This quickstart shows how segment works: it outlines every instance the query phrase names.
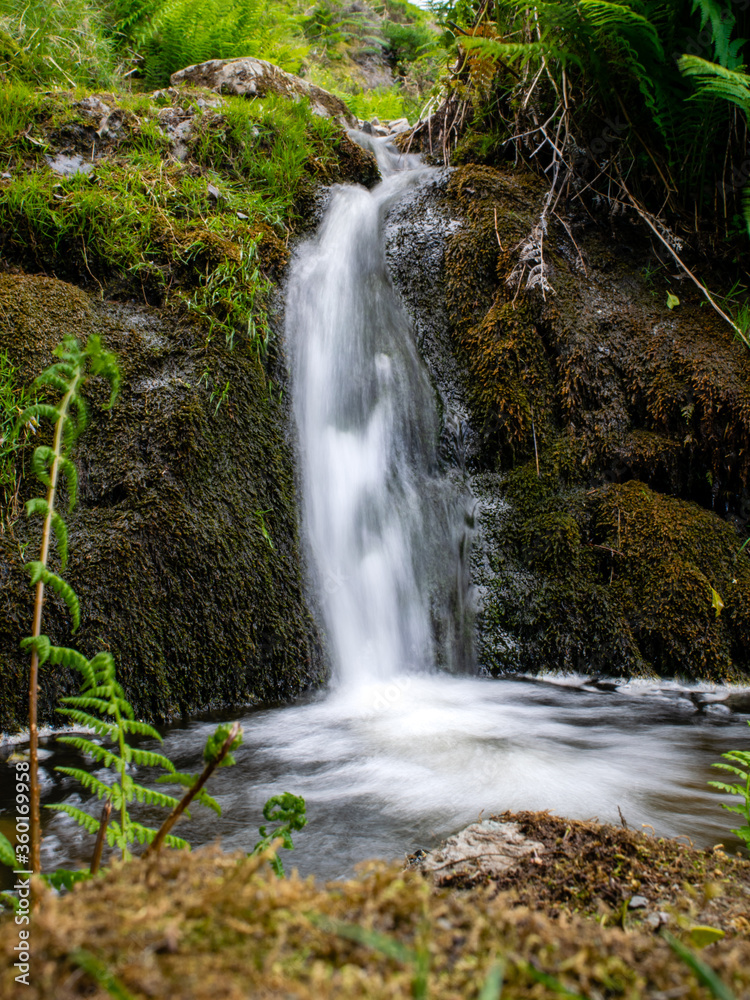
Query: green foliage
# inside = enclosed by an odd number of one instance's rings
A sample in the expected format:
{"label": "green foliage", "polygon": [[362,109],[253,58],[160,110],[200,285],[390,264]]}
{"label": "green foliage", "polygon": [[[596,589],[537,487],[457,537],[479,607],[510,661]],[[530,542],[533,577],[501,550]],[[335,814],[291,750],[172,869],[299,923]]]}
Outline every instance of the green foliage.
{"label": "green foliage", "polygon": [[222,59],[251,56],[268,60],[291,72],[298,72],[306,50],[299,22],[299,15],[294,12],[293,5],[275,0],[207,0],[199,5],[189,0],[162,0],[151,16],[151,33],[144,44],[145,62],[144,73],[146,85],[152,87],[168,84],[171,73],[186,66],[217,58]]}
{"label": "green foliage", "polygon": [[[230,735],[231,726],[228,724],[220,724],[214,733],[208,740],[204,749],[203,758],[206,763],[213,763],[219,758],[220,752]],[[232,751],[238,749],[242,742],[242,734],[240,730],[233,740],[228,753],[224,757],[220,762],[219,766],[223,767],[227,766],[231,766],[236,763],[235,759],[232,755]]]}
{"label": "green foliage", "polygon": [[[85,428],[88,418],[88,406],[80,391],[88,376],[101,376],[109,382],[111,391],[107,409],[113,405],[119,389],[119,371],[114,355],[103,350],[100,337],[92,335],[83,349],[75,338],[69,337],[54,350],[59,359],[35,379],[34,387],[40,392],[48,387],[61,393],[61,401],[57,406],[37,401],[25,407],[16,420],[15,438],[23,427],[38,426],[40,420],[47,419],[55,424],[54,447],[40,445],[35,450],[31,467],[41,483],[48,488],[48,496],[30,499],[26,505],[27,516],[41,515],[45,521],[44,539],[53,531],[56,540],[61,569],[65,568],[68,555],[68,536],[66,524],[55,505],[58,478],[62,476],[68,486],[69,510],[76,502],[78,478],[76,468],[67,453]],[[71,615],[74,633],[80,625],[80,606],[74,591],[60,576],[48,569],[46,555],[39,561],[30,561],[25,565],[32,587],[40,583],[52,588],[65,602]],[[25,640],[21,645],[34,646],[39,637]]]}
{"label": "green foliage", "polygon": [[[304,798],[286,792],[280,795],[272,796],[266,803],[263,809],[263,816],[270,823],[276,823],[281,824],[269,832],[268,827],[264,824],[258,828],[262,838],[255,846],[252,853],[260,853],[270,847],[275,840],[281,838],[283,847],[291,851],[294,847],[291,832],[300,830],[308,823],[305,815],[306,807]],[[279,877],[284,875],[283,864],[277,855],[271,859],[271,866]]]}
{"label": "green foliage", "polygon": [[87,949],[78,948],[70,952],[69,957],[70,962],[84,971],[114,1000],[136,1000],[132,995],[122,984],[108,966]]}
{"label": "green foliage", "polygon": [[729,5],[718,0],[692,0],[692,11],[700,15],[700,32],[704,32],[709,22],[711,27],[712,42],[714,51],[714,61],[724,68],[733,69],[741,65],[742,61],[739,55],[740,51],[746,40],[732,37],[736,26],[736,19]]}
{"label": "green foliage", "polygon": [[[744,11],[721,0],[697,0],[679,5],[662,0],[566,0],[533,4],[533,10],[510,0],[501,0],[489,6],[464,1],[434,5],[440,19],[453,33],[464,56],[461,77],[483,101],[475,100],[477,120],[486,131],[490,117],[502,150],[508,127],[517,135],[533,135],[535,128],[529,106],[545,108],[547,134],[567,135],[565,180],[577,174],[587,182],[586,190],[606,201],[609,195],[594,183],[602,173],[616,182],[615,159],[623,176],[630,175],[630,189],[653,214],[689,216],[728,235],[736,214],[750,218],[750,209],[741,192],[747,178],[735,176],[740,162],[745,161],[745,128],[733,109],[748,107],[747,79],[742,64],[750,18]],[[514,153],[547,170],[552,149],[540,136],[532,142],[512,142]],[[532,159],[529,152],[542,143]]]}
{"label": "green foliage", "polygon": [[[245,241],[239,250],[239,259],[228,258],[216,266],[198,286],[187,300],[188,307],[208,322],[210,340],[216,330],[223,332],[228,346],[233,349],[236,339],[254,349],[262,360],[266,357],[271,335],[265,304],[272,285],[261,273],[257,250],[259,237]],[[187,261],[194,254],[203,252],[204,244],[199,240],[186,251]]]}
{"label": "green foliage", "polygon": [[666,931],[661,932],[670,947],[693,972],[697,980],[703,985],[708,988],[712,996],[719,1000],[736,1000],[734,993],[716,974],[711,967],[696,955],[680,941]]}
{"label": "green foliage", "polygon": [[[206,107],[193,118],[191,161],[183,165],[151,149],[159,109],[152,105],[136,119],[130,116],[127,156],[113,156],[98,164],[95,172],[60,178],[42,160],[38,170],[24,169],[4,188],[0,206],[0,252],[31,270],[45,270],[70,281],[95,280],[103,284],[116,277],[153,301],[162,298],[181,299],[208,321],[211,333],[221,333],[229,343],[248,344],[263,358],[271,342],[266,312],[269,284],[259,242],[276,243],[282,256],[285,251],[279,239],[283,223],[295,218],[312,187],[311,174],[326,174],[335,161],[340,132],[332,122],[310,112],[308,105],[273,98],[255,102],[230,97],[218,112]],[[47,99],[43,113],[45,117],[61,113],[55,103]]]}
{"label": "green foliage", "polygon": [[740,780],[730,781],[712,781],[708,784],[719,790],[732,795],[741,801],[736,804],[721,803],[724,808],[743,817],[746,822],[738,828],[732,830],[744,843],[746,847],[750,850],[750,752],[736,750],[722,754],[722,758],[729,763],[716,762],[713,766],[736,776]]}
{"label": "green foliage", "polygon": [[36,433],[38,422],[33,416],[24,424],[19,426],[18,417],[32,403],[33,394],[19,386],[17,379],[17,368],[10,361],[6,352],[0,352],[0,531],[14,520],[19,514],[19,488],[20,482],[18,464],[19,453],[30,436]]}
{"label": "green foliage", "polygon": [[7,838],[0,832],[0,863],[11,868],[16,868],[16,858],[13,846]]}
{"label": "green foliage", "polygon": [[114,47],[107,37],[107,15],[105,6],[92,0],[0,0],[0,72],[11,79],[38,85],[108,87],[118,80],[118,62]]}
{"label": "green foliage", "polygon": [[[129,856],[131,845],[136,841],[142,844],[152,840],[157,831],[133,820],[127,807],[136,801],[142,804],[173,808],[178,802],[173,797],[139,784],[132,776],[132,766],[159,767],[171,773],[176,772],[173,763],[160,753],[131,746],[128,741],[133,735],[146,736],[161,741],[161,737],[153,727],[135,719],[133,711],[115,675],[114,658],[107,652],[98,653],[92,660],[83,662],[79,654],[71,656],[75,651],[51,647],[50,658],[79,670],[83,676],[80,695],[63,698],[64,708],[58,709],[74,726],[93,730],[98,741],[77,735],[59,737],[60,741],[73,746],[101,767],[112,769],[116,778],[113,783],[106,783],[94,774],[80,768],[58,767],[59,772],[75,779],[96,798],[110,802],[119,819],[109,821],[105,834],[109,846],[119,848],[124,858]],[[47,807],[70,816],[89,833],[96,834],[102,821],[70,803],[58,803]],[[186,842],[176,837],[168,837],[166,841],[174,846],[186,846]]]}
{"label": "green foliage", "polygon": [[87,881],[92,877],[91,872],[87,869],[73,870],[63,869],[59,869],[51,873],[42,873],[42,878],[47,886],[58,891],[70,891],[76,883]]}
{"label": "green foliage", "polygon": [[380,120],[398,119],[404,117],[411,118],[415,117],[415,102],[407,98],[396,88],[382,90],[372,90],[346,96],[346,100],[352,111],[361,119],[366,121],[376,118]]}

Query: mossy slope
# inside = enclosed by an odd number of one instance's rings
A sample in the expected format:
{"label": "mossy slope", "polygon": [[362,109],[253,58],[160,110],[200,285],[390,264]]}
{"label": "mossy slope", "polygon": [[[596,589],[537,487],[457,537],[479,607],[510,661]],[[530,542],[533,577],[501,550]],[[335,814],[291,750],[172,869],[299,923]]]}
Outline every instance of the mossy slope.
{"label": "mossy slope", "polygon": [[750,509],[750,354],[684,284],[678,287],[682,305],[671,313],[665,304],[672,277],[642,271],[651,251],[639,232],[623,223],[612,233],[594,224],[550,222],[543,248],[552,292],[527,291],[528,264],[519,287],[511,278],[523,245],[538,223],[545,191],[535,179],[515,171],[468,165],[452,174],[447,197],[465,223],[449,240],[446,255],[447,299],[455,347],[466,371],[466,390],[479,440],[474,470],[493,470],[474,481],[485,541],[475,551],[475,575],[483,593],[479,624],[480,663],[489,671],[567,669],[625,674],[654,673],[734,680],[749,675],[748,610],[750,606],[750,557],[740,550]]}
{"label": "mossy slope", "polygon": [[[1,952],[9,959],[0,984],[6,997],[107,998],[113,979],[133,998],[247,998],[404,998],[426,995],[437,1000],[478,997],[495,963],[502,962],[504,1000],[545,1000],[564,995],[654,1000],[678,993],[687,1000],[705,1000],[706,989],[660,936],[638,929],[628,930],[563,912],[552,918],[491,887],[462,893],[434,890],[420,874],[370,862],[354,879],[323,885],[295,876],[280,881],[255,858],[223,855],[214,849],[189,854],[170,851],[147,863],[135,860],[59,899],[46,896],[33,928],[33,970],[28,987],[14,983],[12,966],[16,937],[6,923]],[[635,847],[601,828],[584,837],[576,828],[572,838],[585,849],[574,875],[600,889],[599,860],[643,873],[653,854],[662,862],[669,853],[643,836]],[[728,913],[725,939],[703,950],[701,957],[740,999],[750,988],[750,950],[741,916],[734,926]],[[687,873],[689,891],[700,897],[704,875],[721,882],[736,874],[739,883],[732,902],[737,913],[747,884],[747,864],[691,852],[691,864],[672,865],[673,872]],[[557,874],[559,847],[553,862],[526,866],[522,888],[527,896],[545,896],[540,875]],[[409,954],[424,955],[426,987]],[[551,827],[550,817],[540,815],[540,825]],[[707,910],[715,920],[717,907]]]}
{"label": "mossy slope", "polygon": [[[205,328],[182,315],[133,306],[97,303],[80,290],[52,278],[0,275],[0,346],[20,368],[21,378],[29,381],[52,360],[51,350],[64,335],[98,333],[119,358],[124,382],[120,400],[110,413],[101,412],[105,389],[92,383],[93,420],[74,452],[81,479],[80,502],[70,517],[71,559],[66,575],[81,599],[83,623],[74,643],[89,656],[101,646],[114,652],[120,678],[138,713],[155,718],[215,705],[287,698],[321,678],[315,635],[303,598],[299,555],[293,461],[283,432],[285,416],[254,353],[205,344]],[[10,728],[25,717],[26,662],[17,645],[30,628],[32,595],[21,566],[38,544],[39,526],[20,517],[0,539],[3,582],[0,610],[0,728]],[[69,692],[73,681],[56,667],[42,670],[41,718],[51,723],[60,694]],[[54,599],[48,599],[44,628],[57,643],[70,643],[68,616]],[[21,482],[24,499],[40,489],[29,477]],[[51,434],[47,427],[28,443],[26,461],[34,444]],[[259,510],[274,546],[263,537]]]}

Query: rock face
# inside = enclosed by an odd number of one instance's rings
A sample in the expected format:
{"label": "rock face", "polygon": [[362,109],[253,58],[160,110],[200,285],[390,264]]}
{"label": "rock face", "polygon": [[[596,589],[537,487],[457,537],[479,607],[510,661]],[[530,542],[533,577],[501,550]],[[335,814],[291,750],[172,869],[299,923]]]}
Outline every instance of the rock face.
{"label": "rock face", "polygon": [[[180,316],[130,304],[100,303],[73,286],[52,278],[0,275],[0,343],[26,385],[53,360],[51,351],[66,333],[83,338],[96,332],[119,357],[123,384],[120,398],[112,411],[102,411],[105,387],[91,380],[92,421],[73,452],[80,478],[80,499],[68,520],[71,555],[65,576],[81,599],[81,629],[71,641],[69,615],[54,597],[47,598],[43,628],[56,644],[74,645],[89,656],[102,647],[114,653],[119,677],[138,714],[156,719],[212,706],[289,698],[322,678],[323,666],[302,590],[292,453],[285,439],[285,410],[270,398],[261,366],[254,353],[205,344],[205,330]],[[33,595],[22,566],[38,549],[41,525],[22,516],[0,538],[0,729],[8,729],[24,718],[27,663],[17,644],[30,630]],[[58,667],[41,668],[40,717],[46,722],[58,721],[52,712],[61,695],[72,693],[79,683]],[[23,480],[21,501],[44,491],[30,475]],[[51,434],[46,426],[25,446],[27,468],[33,447]]]}
{"label": "rock face", "polygon": [[314,113],[337,120],[343,127],[355,127],[358,120],[339,98],[325,90],[284,71],[274,64],[252,57],[245,57],[231,60],[212,60],[177,71],[171,77],[172,86],[186,84],[208,88],[219,93],[261,98],[275,94],[295,99],[307,98]]}
{"label": "rock face", "polygon": [[388,255],[395,281],[415,317],[418,341],[443,404],[441,458],[461,472],[474,497],[474,532],[470,575],[476,606],[475,652],[479,667],[491,674],[569,670],[626,676],[654,674],[720,680],[750,677],[750,546],[742,550],[750,510],[750,354],[685,284],[676,285],[682,304],[672,312],[666,306],[667,286],[643,268],[652,250],[635,227],[570,221],[575,243],[562,225],[550,223],[543,250],[551,292],[509,281],[538,220],[545,192],[537,180],[521,172],[469,165],[453,172],[394,215]]}

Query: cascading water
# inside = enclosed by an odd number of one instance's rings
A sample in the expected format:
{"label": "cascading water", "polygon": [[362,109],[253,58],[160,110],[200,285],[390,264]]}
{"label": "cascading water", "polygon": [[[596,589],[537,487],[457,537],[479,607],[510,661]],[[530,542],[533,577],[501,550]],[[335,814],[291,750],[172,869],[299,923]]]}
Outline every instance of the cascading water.
{"label": "cascading water", "polygon": [[427,173],[416,157],[399,156],[382,141],[371,142],[384,179],[373,193],[354,186],[336,188],[318,237],[300,251],[290,279],[287,315],[287,339],[291,350],[295,406],[302,462],[305,526],[338,682],[350,686],[426,670],[436,663],[430,626],[430,586],[441,562],[443,573],[450,572],[451,552],[457,553],[455,532],[446,515],[450,506],[434,475],[438,428],[433,391],[413,343],[410,320],[396,296],[386,270],[382,236],[383,216],[391,204]]}
{"label": "cascading water", "polygon": [[[394,160],[384,143],[373,143],[385,180],[372,192],[352,187],[335,189],[318,237],[300,249],[291,275],[287,313],[310,559],[337,680],[333,690],[302,705],[253,711],[242,720],[246,738],[235,767],[216,772],[210,788],[223,810],[220,828],[225,849],[252,849],[265,799],[286,789],[307,798],[309,825],[299,836],[291,864],[322,876],[346,875],[363,858],[402,856],[405,851],[430,846],[484,812],[530,808],[618,822],[618,806],[631,824],[650,823],[660,835],[686,834],[698,843],[732,842],[716,795],[706,787],[713,760],[744,738],[744,718],[670,683],[632,684],[604,691],[580,678],[494,680],[455,674],[466,629],[457,610],[464,606],[461,563],[464,500],[459,475],[441,476],[435,456],[438,427],[432,387],[416,351],[409,320],[388,279],[382,242],[382,223],[389,208],[431,179],[415,158]],[[90,850],[67,815],[47,814],[42,863],[48,868],[88,863]],[[203,746],[216,721],[171,727],[163,748],[182,772],[200,769]],[[70,748],[50,742],[42,752],[44,800],[82,803],[75,785],[53,772],[54,764],[86,765]],[[212,813],[197,811],[178,831],[196,845],[214,840],[219,829]],[[14,769],[0,769],[0,802],[13,800],[4,786]],[[435,671],[438,662],[455,672]]]}

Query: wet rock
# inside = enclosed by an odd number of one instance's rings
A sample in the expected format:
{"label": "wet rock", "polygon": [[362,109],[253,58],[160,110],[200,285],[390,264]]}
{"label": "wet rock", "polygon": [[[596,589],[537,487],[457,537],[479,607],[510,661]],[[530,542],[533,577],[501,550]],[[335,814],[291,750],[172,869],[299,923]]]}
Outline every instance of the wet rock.
{"label": "wet rock", "polygon": [[[447,241],[445,261],[448,314],[454,349],[462,364],[472,426],[481,447],[468,459],[472,490],[478,502],[472,577],[479,600],[477,642],[479,663],[490,672],[559,669],[624,676],[655,673],[734,681],[750,676],[750,560],[740,553],[750,506],[750,357],[725,325],[685,290],[679,315],[670,313],[641,276],[644,248],[637,232],[625,226],[614,236],[589,225],[572,239],[563,226],[545,236],[544,262],[554,294],[528,287],[528,274],[519,272],[519,249],[528,244],[539,219],[545,188],[523,172],[472,165],[453,172],[446,192],[463,223]],[[715,593],[724,606],[718,615]]]}
{"label": "wet rock", "polygon": [[513,869],[520,858],[530,854],[537,855],[545,852],[544,845],[523,835],[517,823],[486,820],[467,827],[449,839],[441,847],[414,859],[414,866],[432,874],[435,881],[438,885],[461,878],[475,880],[491,877],[496,877]]}
{"label": "wet rock", "polygon": [[262,98],[270,94],[275,94],[298,100],[303,97],[309,99],[311,110],[317,114],[335,119],[344,127],[354,127],[358,121],[341,99],[323,89],[284,71],[270,62],[250,57],[228,60],[217,59],[185,68],[171,75],[171,84],[176,87],[184,84],[205,87],[219,93]]}
{"label": "wet rock", "polygon": [[[74,287],[51,278],[0,275],[0,344],[26,386],[53,360],[52,349],[68,333],[84,338],[95,332],[120,357],[122,394],[112,411],[102,411],[106,389],[99,379],[91,380],[92,421],[73,452],[79,475],[79,503],[68,518],[71,559],[64,575],[80,597],[82,625],[73,638],[66,609],[52,596],[45,605],[44,630],[56,644],[73,645],[89,657],[102,647],[114,653],[119,678],[139,717],[162,718],[208,708],[288,698],[320,680],[323,672],[317,634],[307,610],[303,590],[292,457],[286,438],[286,411],[270,399],[264,372],[254,353],[206,344],[206,330],[182,316],[127,304],[101,303]],[[28,665],[18,643],[30,630],[33,595],[22,565],[39,546],[39,523],[20,516],[0,539],[0,731],[24,721]],[[40,721],[59,721],[53,712],[61,696],[77,690],[78,680],[65,670],[47,665],[41,669]],[[25,444],[23,459],[27,468],[35,445],[50,439],[47,425]],[[19,504],[43,489],[30,475],[23,482]],[[274,547],[265,540],[256,511],[262,510]],[[218,407],[211,389],[230,387]]]}
{"label": "wet rock", "polygon": [[724,704],[733,711],[744,714],[750,714],[750,691],[731,691],[724,700]]}
{"label": "wet rock", "polygon": [[93,162],[86,162],[79,154],[67,155],[59,153],[53,156],[47,156],[45,157],[51,170],[63,176],[73,176],[77,174],[86,174],[91,172],[94,168]]}

